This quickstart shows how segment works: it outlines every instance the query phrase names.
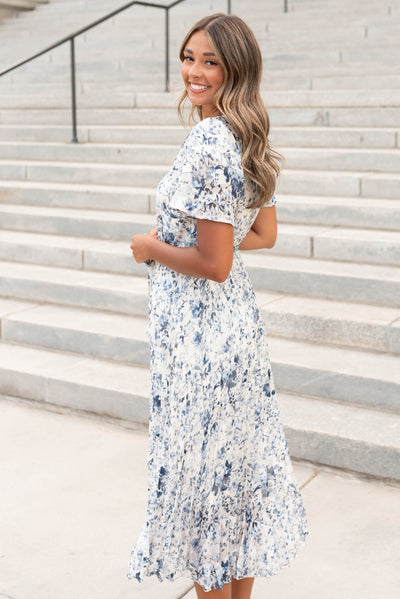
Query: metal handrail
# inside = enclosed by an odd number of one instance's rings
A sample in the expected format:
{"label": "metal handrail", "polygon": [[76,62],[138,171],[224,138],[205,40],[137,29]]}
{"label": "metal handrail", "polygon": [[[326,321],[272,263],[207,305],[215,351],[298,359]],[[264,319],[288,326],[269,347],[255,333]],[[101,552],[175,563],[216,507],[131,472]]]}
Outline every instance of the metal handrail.
{"label": "metal handrail", "polygon": [[[75,44],[75,38],[94,28],[113,17],[135,5],[146,6],[165,10],[165,91],[169,90],[169,10],[185,0],[176,0],[168,5],[138,0],[134,0],[112,11],[103,17],[94,21],[88,25],[61,39],[37,53],[5,70],[0,73],[0,77],[9,73],[60,46],[66,43],[70,42],[70,65],[71,87],[72,130],[72,143],[78,143],[77,132],[77,117],[76,88]],[[231,15],[231,0],[227,0],[227,13]],[[288,12],[288,0],[284,0],[284,12]]]}
{"label": "metal handrail", "polygon": [[134,5],[148,6],[154,8],[165,10],[165,90],[168,91],[169,83],[169,10],[185,0],[176,0],[168,5],[138,0],[134,0],[98,19],[86,26],[63,38],[52,44],[41,51],[36,53],[28,58],[8,68],[0,73],[0,77],[26,64],[60,46],[66,43],[70,42],[70,61],[71,83],[71,98],[72,120],[72,143],[78,143],[77,132],[77,123],[76,82],[75,51],[75,38],[94,28]]}

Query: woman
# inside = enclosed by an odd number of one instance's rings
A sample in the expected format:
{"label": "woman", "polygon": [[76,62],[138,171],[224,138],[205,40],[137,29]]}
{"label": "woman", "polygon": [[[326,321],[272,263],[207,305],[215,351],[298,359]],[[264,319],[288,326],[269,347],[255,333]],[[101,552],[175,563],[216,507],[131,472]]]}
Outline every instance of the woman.
{"label": "woman", "polygon": [[136,261],[149,263],[149,329],[152,394],[150,413],[149,488],[147,519],[129,565],[128,579],[152,575],[171,580],[189,571],[199,598],[249,599],[255,576],[271,576],[290,564],[308,534],[305,511],[294,476],[277,404],[262,317],[256,304],[254,292],[238,251],[273,247],[277,232],[274,190],[279,167],[268,144],[269,120],[259,94],[262,55],[250,28],[238,17],[219,14],[201,19],[186,36],[180,54],[185,91],[179,107],[187,96],[201,119],[185,139],[171,170],[159,184],[157,198],[157,229],[146,235],[135,235],[130,246]]}

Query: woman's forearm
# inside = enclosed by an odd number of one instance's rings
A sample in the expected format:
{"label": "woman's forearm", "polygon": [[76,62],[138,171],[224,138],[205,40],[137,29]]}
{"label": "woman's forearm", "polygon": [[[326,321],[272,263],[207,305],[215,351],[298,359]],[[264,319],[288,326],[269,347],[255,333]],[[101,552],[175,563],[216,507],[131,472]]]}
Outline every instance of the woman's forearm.
{"label": "woman's forearm", "polygon": [[271,236],[271,241],[267,240],[251,228],[240,244],[239,247],[240,250],[249,250],[262,249],[268,247],[273,247],[275,239],[273,242]]}
{"label": "woman's forearm", "polygon": [[275,206],[261,208],[249,232],[242,241],[239,246],[239,250],[252,250],[266,248],[271,248],[274,246],[277,236],[277,223]]}
{"label": "woman's forearm", "polygon": [[201,253],[198,246],[186,247],[177,247],[153,238],[151,242],[150,255],[151,259],[165,266],[182,274],[194,277],[207,278],[219,282],[223,282],[226,278],[225,273],[221,271],[218,261],[213,261]]}

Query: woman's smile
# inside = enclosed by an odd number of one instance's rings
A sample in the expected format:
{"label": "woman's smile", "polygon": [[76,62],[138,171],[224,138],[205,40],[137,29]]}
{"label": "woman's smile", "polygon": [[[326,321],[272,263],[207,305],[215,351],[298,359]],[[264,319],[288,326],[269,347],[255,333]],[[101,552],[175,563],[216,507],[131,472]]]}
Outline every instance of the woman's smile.
{"label": "woman's smile", "polygon": [[190,82],[190,88],[192,92],[197,93],[207,90],[211,86],[197,84]]}

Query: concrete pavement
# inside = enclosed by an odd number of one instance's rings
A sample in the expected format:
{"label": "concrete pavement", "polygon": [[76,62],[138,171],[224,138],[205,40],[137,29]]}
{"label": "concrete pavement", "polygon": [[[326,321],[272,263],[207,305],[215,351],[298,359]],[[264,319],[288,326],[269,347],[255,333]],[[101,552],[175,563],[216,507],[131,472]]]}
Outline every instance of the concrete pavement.
{"label": "concrete pavement", "polygon": [[[152,578],[141,585],[125,578],[129,557],[145,515],[146,489],[147,431],[121,421],[106,420],[69,411],[49,411],[30,403],[8,398],[0,398],[0,407],[0,599],[189,599],[195,599],[190,579],[181,579],[174,583],[160,583]],[[279,599],[321,597],[325,599],[396,599],[400,582],[398,559],[400,552],[400,487],[306,464],[295,463],[296,477],[301,486],[309,521],[310,536],[292,567],[269,579],[256,578],[253,599],[272,597]]]}

